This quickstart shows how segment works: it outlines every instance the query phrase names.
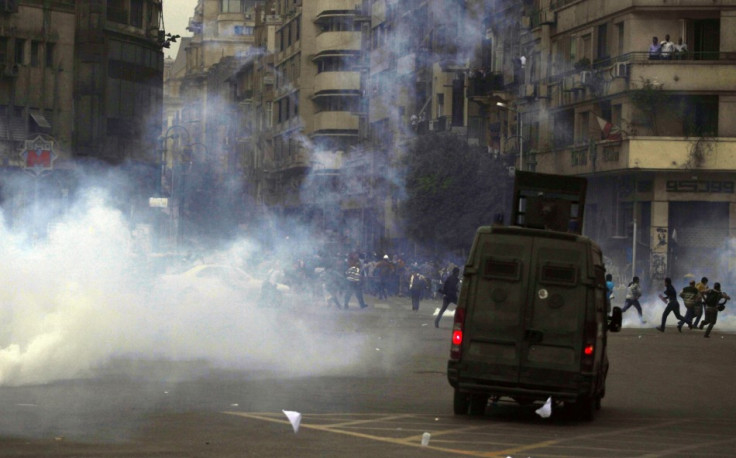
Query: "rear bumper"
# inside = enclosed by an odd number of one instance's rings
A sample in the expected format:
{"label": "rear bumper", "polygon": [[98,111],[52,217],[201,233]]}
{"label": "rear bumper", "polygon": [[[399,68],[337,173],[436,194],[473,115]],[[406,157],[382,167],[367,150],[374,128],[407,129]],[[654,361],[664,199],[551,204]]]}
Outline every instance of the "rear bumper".
{"label": "rear bumper", "polygon": [[545,400],[549,397],[561,401],[576,401],[582,396],[590,395],[594,390],[594,376],[578,376],[578,382],[573,386],[566,387],[544,384],[544,380],[540,380],[540,384],[531,384],[511,383],[504,381],[467,376],[459,371],[459,361],[448,361],[447,377],[450,385],[459,391],[470,394],[481,394],[490,396],[523,397],[538,400]]}

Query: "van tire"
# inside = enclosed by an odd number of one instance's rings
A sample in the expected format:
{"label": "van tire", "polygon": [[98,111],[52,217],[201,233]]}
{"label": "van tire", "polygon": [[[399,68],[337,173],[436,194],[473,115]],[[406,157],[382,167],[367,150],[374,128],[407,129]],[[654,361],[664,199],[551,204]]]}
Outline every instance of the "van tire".
{"label": "van tire", "polygon": [[470,404],[470,401],[467,393],[464,393],[456,389],[455,389],[454,393],[453,406],[453,411],[455,415],[467,415]]}
{"label": "van tire", "polygon": [[576,402],[575,407],[575,411],[576,415],[580,420],[585,421],[592,421],[596,410],[597,400],[597,396],[583,396]]}
{"label": "van tire", "polygon": [[488,396],[480,394],[475,394],[470,396],[470,415],[480,416],[485,414],[486,408],[488,404]]}

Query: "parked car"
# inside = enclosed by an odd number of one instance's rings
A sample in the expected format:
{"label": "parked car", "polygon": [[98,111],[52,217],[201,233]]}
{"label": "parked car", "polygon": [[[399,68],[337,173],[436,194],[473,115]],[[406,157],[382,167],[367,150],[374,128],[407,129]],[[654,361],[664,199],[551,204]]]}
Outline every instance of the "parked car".
{"label": "parked car", "polygon": [[[239,268],[233,266],[221,264],[203,264],[197,265],[177,274],[167,274],[160,277],[160,287],[181,299],[194,295],[199,296],[198,298],[212,297],[216,295],[234,293],[241,300],[255,304],[260,301],[264,280],[256,278]],[[276,294],[275,298],[271,299],[274,303],[265,305],[279,305],[285,294],[290,294],[290,286],[278,282],[275,286]]]}

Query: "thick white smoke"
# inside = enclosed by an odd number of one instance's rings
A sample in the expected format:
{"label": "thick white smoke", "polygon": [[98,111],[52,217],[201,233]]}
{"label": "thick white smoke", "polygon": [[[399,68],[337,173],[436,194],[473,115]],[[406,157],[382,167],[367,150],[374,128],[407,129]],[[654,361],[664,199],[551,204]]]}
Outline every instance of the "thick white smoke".
{"label": "thick white smoke", "polygon": [[[105,370],[111,362],[123,360],[151,360],[202,361],[218,367],[276,372],[295,376],[354,366],[361,358],[360,353],[367,348],[355,332],[340,336],[340,350],[335,352],[335,340],[323,338],[344,332],[328,319],[320,321],[309,318],[310,313],[328,312],[308,303],[301,310],[293,304],[282,309],[257,308],[258,297],[244,297],[225,287],[213,289],[205,295],[182,295],[175,289],[162,289],[159,274],[148,269],[145,258],[136,253],[129,223],[122,212],[108,205],[106,193],[99,188],[86,192],[62,219],[52,224],[47,237],[36,239],[0,223],[0,255],[4,261],[0,267],[0,385],[38,384],[64,379],[93,376]],[[245,236],[217,254],[202,254],[206,261],[237,265],[260,248]],[[307,241],[290,240],[289,248]]]}

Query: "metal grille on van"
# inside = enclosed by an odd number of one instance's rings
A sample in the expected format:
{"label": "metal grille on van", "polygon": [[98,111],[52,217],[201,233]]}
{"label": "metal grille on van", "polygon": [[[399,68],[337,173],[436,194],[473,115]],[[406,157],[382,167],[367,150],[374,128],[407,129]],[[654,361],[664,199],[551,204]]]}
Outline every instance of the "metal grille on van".
{"label": "metal grille on van", "polygon": [[541,281],[545,283],[556,283],[574,285],[576,281],[576,269],[571,266],[561,266],[547,265],[542,267]]}
{"label": "metal grille on van", "polygon": [[484,272],[484,276],[488,277],[511,280],[518,280],[520,276],[520,262],[517,260],[504,260],[496,258],[487,258],[485,261]]}

